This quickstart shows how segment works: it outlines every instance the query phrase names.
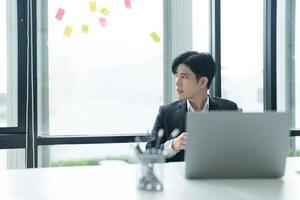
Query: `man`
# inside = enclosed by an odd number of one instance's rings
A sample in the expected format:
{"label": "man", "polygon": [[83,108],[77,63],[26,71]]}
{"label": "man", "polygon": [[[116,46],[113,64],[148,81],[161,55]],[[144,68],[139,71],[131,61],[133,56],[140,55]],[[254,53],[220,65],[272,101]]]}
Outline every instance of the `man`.
{"label": "man", "polygon": [[[184,161],[184,152],[186,148],[188,135],[185,131],[186,112],[205,112],[215,110],[237,110],[238,108],[236,103],[225,99],[214,97],[210,97],[207,92],[214,77],[215,76],[216,66],[215,62],[209,53],[200,53],[193,51],[188,51],[175,58],[172,65],[172,71],[176,78],[176,90],[179,97],[179,100],[170,104],[161,106],[152,131],[150,141],[147,143],[146,148],[154,148],[158,146],[166,151],[167,161]],[[179,135],[175,136],[170,133],[179,128]],[[164,133],[161,137],[161,129],[165,130]]]}

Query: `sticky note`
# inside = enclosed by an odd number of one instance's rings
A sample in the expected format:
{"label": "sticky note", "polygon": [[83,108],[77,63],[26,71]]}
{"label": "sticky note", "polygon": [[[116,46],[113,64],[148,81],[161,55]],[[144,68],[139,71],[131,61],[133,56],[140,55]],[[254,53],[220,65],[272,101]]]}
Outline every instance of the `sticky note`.
{"label": "sticky note", "polygon": [[130,8],[132,8],[131,4],[131,0],[124,0],[125,7],[129,9]]}
{"label": "sticky note", "polygon": [[91,12],[95,12],[96,10],[96,1],[91,1],[89,2],[90,10]]}
{"label": "sticky note", "polygon": [[88,33],[89,29],[89,26],[87,24],[83,24],[82,27],[82,32],[84,33]]}
{"label": "sticky note", "polygon": [[156,32],[152,32],[150,35],[155,42],[158,43],[160,41],[160,37],[158,36]]}
{"label": "sticky note", "polygon": [[56,14],[55,18],[61,21],[65,13],[65,10],[61,8],[59,8]]}
{"label": "sticky note", "polygon": [[100,9],[100,11],[103,15],[107,15],[110,14],[109,10],[106,8],[104,7]]}
{"label": "sticky note", "polygon": [[106,27],[106,18],[99,18],[100,25],[103,27]]}
{"label": "sticky note", "polygon": [[67,37],[71,37],[72,31],[73,31],[73,27],[71,26],[66,26],[64,33],[65,36]]}

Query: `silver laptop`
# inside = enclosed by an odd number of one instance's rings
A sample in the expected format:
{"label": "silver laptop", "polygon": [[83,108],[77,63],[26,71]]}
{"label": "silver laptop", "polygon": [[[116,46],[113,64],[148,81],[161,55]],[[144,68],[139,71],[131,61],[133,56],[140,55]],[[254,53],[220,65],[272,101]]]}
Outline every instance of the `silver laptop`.
{"label": "silver laptop", "polygon": [[275,178],[283,176],[285,168],[285,163],[288,152],[289,130],[291,126],[291,116],[287,113],[278,113],[274,112],[258,113],[226,112],[210,112],[206,113],[194,112],[188,112],[187,117],[187,122],[188,144],[185,154],[186,168],[185,174],[186,178]]}

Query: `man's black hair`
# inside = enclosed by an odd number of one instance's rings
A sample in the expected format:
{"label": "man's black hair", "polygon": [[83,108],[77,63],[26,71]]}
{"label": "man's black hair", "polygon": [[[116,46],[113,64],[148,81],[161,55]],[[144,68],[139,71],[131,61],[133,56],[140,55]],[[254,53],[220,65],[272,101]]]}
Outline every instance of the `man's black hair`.
{"label": "man's black hair", "polygon": [[216,72],[216,64],[214,60],[211,55],[212,54],[206,53],[201,53],[194,51],[188,51],[186,52],[181,54],[175,58],[172,64],[172,71],[174,75],[177,73],[177,69],[180,64],[185,64],[196,76],[197,82],[201,77],[205,77],[204,76],[208,78],[207,88],[208,90],[214,77]]}

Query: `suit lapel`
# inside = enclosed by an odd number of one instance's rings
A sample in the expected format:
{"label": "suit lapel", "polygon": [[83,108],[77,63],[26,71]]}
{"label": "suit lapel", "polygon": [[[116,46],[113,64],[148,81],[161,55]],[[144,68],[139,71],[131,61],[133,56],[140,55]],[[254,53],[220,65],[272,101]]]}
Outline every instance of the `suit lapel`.
{"label": "suit lapel", "polygon": [[185,126],[186,116],[187,108],[187,104],[186,100],[183,100],[178,103],[177,114],[177,118],[179,122],[179,126],[180,126],[179,128],[181,132],[184,131],[185,131]]}

